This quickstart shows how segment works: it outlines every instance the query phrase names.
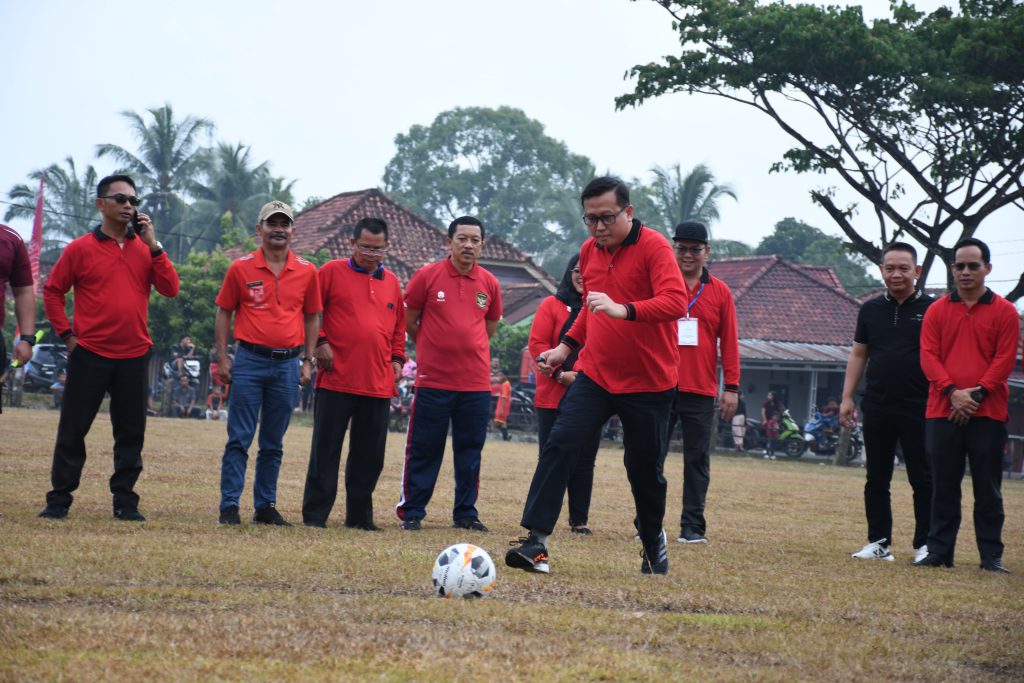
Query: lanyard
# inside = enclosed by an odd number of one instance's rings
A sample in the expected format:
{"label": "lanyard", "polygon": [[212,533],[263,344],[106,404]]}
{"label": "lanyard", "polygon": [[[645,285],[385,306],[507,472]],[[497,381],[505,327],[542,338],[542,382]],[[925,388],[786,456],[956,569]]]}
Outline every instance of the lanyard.
{"label": "lanyard", "polygon": [[702,282],[700,287],[697,293],[692,300],[688,303],[686,313],[686,318],[689,319],[690,317],[690,311],[697,302],[699,298],[705,287],[705,283]]}

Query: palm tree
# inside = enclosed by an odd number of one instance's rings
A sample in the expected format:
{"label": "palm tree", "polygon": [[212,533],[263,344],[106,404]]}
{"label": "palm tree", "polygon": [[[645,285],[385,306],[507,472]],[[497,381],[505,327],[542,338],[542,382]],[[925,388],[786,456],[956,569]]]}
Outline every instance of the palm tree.
{"label": "palm tree", "polygon": [[736,194],[731,185],[726,184],[720,185],[715,183],[714,175],[705,164],[698,164],[684,177],[681,172],[680,164],[677,163],[668,169],[658,166],[650,170],[654,175],[654,183],[648,190],[659,215],[663,229],[670,238],[674,226],[683,221],[694,220],[704,223],[708,228],[719,219],[719,201],[726,196],[736,199]]}
{"label": "palm tree", "polygon": [[259,209],[270,197],[269,193],[271,178],[267,162],[253,166],[250,156],[250,148],[240,143],[236,145],[220,142],[213,152],[211,165],[203,184],[192,188],[197,200],[188,207],[188,221],[200,249],[208,250],[218,243],[225,225],[223,218],[228,217],[227,227],[244,231],[255,225]]}
{"label": "palm tree", "polygon": [[181,262],[195,243],[196,230],[183,221],[187,197],[198,189],[198,180],[208,168],[209,151],[201,145],[200,136],[204,133],[212,133],[214,126],[208,119],[188,116],[176,121],[171,106],[167,104],[160,108],[148,109],[153,121],[149,123],[137,112],[125,111],[120,114],[129,121],[129,126],[138,143],[136,154],[114,144],[97,145],[97,157],[111,156],[124,165],[139,186],[145,204],[143,210],[153,216],[158,231],[169,238],[166,247],[175,261]]}
{"label": "palm tree", "polygon": [[80,175],[73,157],[68,156],[62,164],[55,163],[42,170],[33,171],[28,177],[34,182],[17,184],[8,191],[7,198],[13,202],[5,212],[4,220],[21,219],[32,220],[35,212],[39,180],[43,178],[44,188],[43,242],[40,260],[44,264],[54,263],[62,248],[73,239],[90,230],[90,223],[98,220],[99,214],[95,206],[96,188],[98,176],[92,165],[87,165]]}

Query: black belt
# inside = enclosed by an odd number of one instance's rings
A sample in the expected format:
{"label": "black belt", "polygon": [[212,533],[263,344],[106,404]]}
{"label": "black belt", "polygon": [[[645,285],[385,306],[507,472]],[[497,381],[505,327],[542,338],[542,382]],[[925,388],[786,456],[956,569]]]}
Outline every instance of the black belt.
{"label": "black belt", "polygon": [[253,353],[275,360],[288,360],[299,356],[304,347],[300,346],[293,348],[273,348],[255,344],[242,340],[238,340],[238,345],[243,348]]}

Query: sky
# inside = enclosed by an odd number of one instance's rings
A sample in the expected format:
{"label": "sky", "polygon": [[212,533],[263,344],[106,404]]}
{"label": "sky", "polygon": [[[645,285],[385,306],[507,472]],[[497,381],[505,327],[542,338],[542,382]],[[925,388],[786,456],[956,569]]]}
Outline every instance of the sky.
{"label": "sky", "polygon": [[[38,169],[73,155],[79,167],[92,162],[101,174],[114,169],[107,159],[94,160],[96,144],[114,143],[133,150],[135,144],[120,112],[172,105],[177,115],[207,116],[218,126],[211,140],[250,144],[255,161],[269,161],[274,174],[296,180],[297,199],[381,186],[384,167],[394,153],[394,137],[416,124],[427,125],[442,111],[464,106],[514,106],[545,125],[547,133],[594,162],[598,170],[647,179],[653,166],[709,164],[718,182],[733,185],[739,201],[724,200],[712,236],[756,244],[783,218],[792,216],[838,236],[830,218],[810,201],[808,193],[831,183],[826,176],[767,173],[790,145],[784,133],[765,116],[747,107],[710,96],[667,95],[628,110],[615,111],[614,98],[633,89],[624,76],[629,67],[681,51],[668,14],[651,0],[521,0],[515,3],[474,0],[393,0],[378,2],[292,0],[288,3],[236,0],[121,3],[60,0],[37,2],[0,0],[0,94],[4,103],[0,129],[0,195]],[[996,292],[1008,292],[1024,269],[1024,236],[1019,209],[1007,209],[988,219],[977,235],[992,245],[994,270],[988,281]],[[884,15],[889,0],[862,0],[866,17]],[[863,233],[877,235],[869,210],[861,207]],[[933,10],[942,0],[917,0],[918,9]],[[31,225],[15,221],[12,226],[27,236]],[[934,270],[930,284],[943,285],[943,275]]]}

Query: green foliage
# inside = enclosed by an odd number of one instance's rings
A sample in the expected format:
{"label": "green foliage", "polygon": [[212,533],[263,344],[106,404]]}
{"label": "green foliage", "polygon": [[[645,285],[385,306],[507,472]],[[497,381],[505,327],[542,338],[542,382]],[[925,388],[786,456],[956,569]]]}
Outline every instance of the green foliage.
{"label": "green foliage", "polygon": [[756,249],[757,255],[777,255],[792,262],[830,267],[836,274],[844,288],[856,297],[883,286],[882,282],[868,274],[867,269],[872,264],[861,255],[851,252],[840,239],[826,234],[814,227],[793,218],[786,218],[775,224],[775,231],[761,240]]}
{"label": "green foliage", "polygon": [[[416,125],[395,139],[397,151],[386,167],[383,180],[385,190],[403,204],[443,225],[461,215],[474,215],[482,220],[488,233],[506,238],[531,255],[539,255],[545,251],[561,229],[569,230],[581,224],[578,197],[583,185],[593,173],[593,166],[587,158],[570,152],[565,144],[546,135],[542,124],[526,116],[521,110],[505,107],[496,108],[455,108],[439,114],[430,126]],[[567,222],[564,209],[574,201],[576,206],[572,222]]]}
{"label": "green foliage", "polygon": [[[641,104],[648,99],[675,92],[716,95],[752,107],[774,120],[796,143],[772,169],[822,173],[852,189],[871,208],[862,214],[876,225],[871,229],[854,224],[857,205],[837,206],[834,185],[813,191],[811,196],[842,229],[853,248],[877,264],[884,243],[909,237],[926,246],[925,273],[935,258],[950,256],[940,240],[948,229],[955,233],[946,243],[974,234],[983,220],[1001,208],[1021,204],[1024,193],[1019,181],[1024,171],[1024,4],[1007,0],[961,0],[959,15],[943,7],[927,15],[905,2],[891,3],[892,17],[865,24],[860,8],[738,0],[658,0],[671,14],[682,45],[681,53],[630,70],[637,83],[633,92],[616,99],[619,107]],[[1024,293],[1024,278],[1011,297]]]}
{"label": "green foliage", "polygon": [[681,165],[677,163],[668,169],[657,166],[652,169],[653,181],[649,187],[642,188],[641,192],[649,197],[656,212],[645,219],[651,221],[650,225],[659,229],[671,239],[676,225],[687,220],[701,221],[711,232],[711,227],[719,218],[719,201],[725,197],[737,198],[734,189],[728,184],[720,185],[715,183],[714,175],[705,164],[698,164],[684,176],[681,171]]}
{"label": "green foliage", "polygon": [[180,293],[174,298],[167,298],[154,291],[150,295],[149,325],[156,353],[166,353],[171,346],[177,342],[182,334],[189,334],[199,348],[210,349],[214,342],[214,323],[216,312],[215,300],[231,260],[218,248],[211,252],[193,251],[184,263],[175,264],[181,283]]}
{"label": "green foliage", "polygon": [[521,362],[522,352],[527,345],[529,338],[529,325],[512,326],[502,320],[490,342],[491,359],[497,358],[503,371],[510,377],[514,377],[518,375]]}
{"label": "green foliage", "polygon": [[717,239],[712,241],[712,258],[736,257],[749,256],[754,254],[754,249],[749,245],[741,241],[725,239]]}

